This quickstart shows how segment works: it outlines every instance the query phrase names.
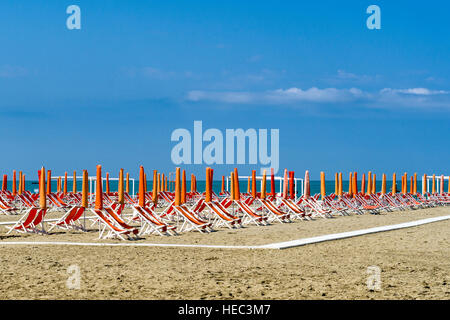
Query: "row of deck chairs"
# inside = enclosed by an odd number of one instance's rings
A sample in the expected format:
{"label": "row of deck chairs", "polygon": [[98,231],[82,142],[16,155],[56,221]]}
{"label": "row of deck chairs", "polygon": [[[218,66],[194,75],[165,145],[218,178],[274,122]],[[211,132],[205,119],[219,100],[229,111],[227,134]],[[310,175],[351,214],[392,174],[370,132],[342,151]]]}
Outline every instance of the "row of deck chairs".
{"label": "row of deck chairs", "polygon": [[[296,199],[283,198],[277,195],[268,195],[264,200],[259,193],[255,199],[251,194],[241,193],[238,200],[232,200],[228,192],[224,192],[218,195],[213,192],[211,201],[205,201],[205,194],[198,192],[186,193],[186,202],[180,205],[175,205],[175,195],[170,192],[161,192],[155,204],[151,192],[145,193],[145,204],[140,206],[137,198],[125,193],[125,203],[119,205],[117,193],[102,194],[103,207],[95,209],[95,197],[91,196],[86,209],[81,204],[81,193],[51,193],[47,195],[48,208],[40,210],[38,196],[27,191],[19,195],[12,196],[10,192],[0,191],[0,212],[8,215],[21,214],[21,218],[13,225],[8,227],[8,233],[15,231],[21,232],[47,233],[57,228],[63,230],[77,230],[86,231],[87,227],[98,226],[99,238],[134,239],[148,235],[176,235],[182,232],[197,231],[203,233],[208,233],[220,228],[241,228],[250,224],[265,226],[275,223],[289,223],[296,219],[308,220],[355,214],[390,212],[397,210],[406,210],[448,205],[450,204],[450,194],[412,194],[408,193],[357,195],[344,194],[340,196],[331,194],[321,199],[319,194],[307,198],[303,197]],[[45,229],[44,224],[45,214],[52,211],[58,211],[63,213],[62,217],[56,221],[48,222]]]}

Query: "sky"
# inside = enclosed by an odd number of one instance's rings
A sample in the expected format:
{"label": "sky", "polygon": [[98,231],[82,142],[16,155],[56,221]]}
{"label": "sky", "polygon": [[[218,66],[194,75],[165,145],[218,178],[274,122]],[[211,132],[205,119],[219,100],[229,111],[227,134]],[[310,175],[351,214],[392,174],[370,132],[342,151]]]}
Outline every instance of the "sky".
{"label": "sky", "polygon": [[[171,151],[177,143],[170,140],[172,132],[181,127],[193,133],[194,121],[202,121],[204,130],[214,127],[225,134],[225,129],[279,129],[279,174],[285,167],[300,176],[309,169],[312,179],[318,179],[321,170],[331,179],[338,170],[346,177],[349,171],[384,173],[449,174],[450,92],[450,24],[447,17],[450,3],[442,1],[221,1],[74,1],[17,1],[1,0],[0,6],[0,131],[2,146],[0,172],[10,174],[14,168],[34,178],[39,167],[44,166],[56,175],[86,169],[93,175],[97,163],[114,176],[122,167],[137,178],[139,165],[143,165],[146,170],[173,171],[176,166],[171,159]],[[68,30],[66,8],[75,4],[81,9],[81,30]],[[369,30],[366,25],[368,5],[379,5],[381,12],[381,29]],[[202,178],[206,167],[205,163],[180,166]],[[235,165],[215,164],[215,178],[230,172]],[[247,175],[262,165],[238,165],[240,173]]]}

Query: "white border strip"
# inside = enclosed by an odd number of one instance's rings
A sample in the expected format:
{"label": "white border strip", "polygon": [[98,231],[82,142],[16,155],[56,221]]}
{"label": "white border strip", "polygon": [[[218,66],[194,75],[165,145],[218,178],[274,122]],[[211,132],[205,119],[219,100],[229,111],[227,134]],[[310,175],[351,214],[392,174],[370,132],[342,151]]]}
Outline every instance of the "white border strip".
{"label": "white border strip", "polygon": [[261,246],[258,248],[269,249],[284,249],[299,246],[321,242],[346,238],[364,235],[368,234],[388,231],[393,230],[413,227],[421,225],[450,219],[450,215],[446,215],[448,216],[443,216],[425,219],[418,220],[399,224],[376,227],[372,228],[353,231],[319,236],[315,237],[276,243]]}
{"label": "white border strip", "polygon": [[400,229],[413,227],[440,221],[450,220],[450,215],[443,216],[413,221],[399,224],[390,225],[340,233],[324,235],[320,236],[295,240],[285,242],[273,243],[265,245],[245,246],[208,245],[181,244],[147,243],[127,243],[81,242],[73,242],[29,241],[16,241],[12,242],[8,241],[0,241],[0,246],[15,245],[62,245],[85,246],[100,246],[133,247],[175,247],[198,248],[223,249],[285,249],[310,244],[347,238],[368,234]]}

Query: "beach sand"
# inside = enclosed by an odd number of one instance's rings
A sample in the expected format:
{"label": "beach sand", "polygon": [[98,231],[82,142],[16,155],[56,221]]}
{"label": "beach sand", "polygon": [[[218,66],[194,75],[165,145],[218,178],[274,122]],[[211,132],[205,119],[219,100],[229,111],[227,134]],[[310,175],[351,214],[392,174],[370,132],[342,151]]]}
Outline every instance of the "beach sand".
{"label": "beach sand", "polygon": [[[415,227],[282,250],[137,247],[94,247],[27,245],[6,246],[1,243],[7,241],[39,241],[120,242],[116,240],[96,240],[97,232],[57,232],[47,235],[6,235],[5,228],[1,226],[0,239],[0,297],[4,299],[450,299],[450,220]],[[239,230],[222,229],[207,235],[192,232],[175,237],[149,236],[137,243],[165,243],[243,245],[263,244],[392,224],[450,214],[450,208],[433,208],[412,211],[322,219],[311,221],[297,221],[291,224],[276,224],[266,227],[250,227]],[[366,284],[369,265],[381,268],[381,291],[369,290]],[[68,277],[67,268],[74,264],[78,265],[81,272],[81,286],[79,290],[65,287]],[[0,221],[10,221],[18,218],[1,216]]]}

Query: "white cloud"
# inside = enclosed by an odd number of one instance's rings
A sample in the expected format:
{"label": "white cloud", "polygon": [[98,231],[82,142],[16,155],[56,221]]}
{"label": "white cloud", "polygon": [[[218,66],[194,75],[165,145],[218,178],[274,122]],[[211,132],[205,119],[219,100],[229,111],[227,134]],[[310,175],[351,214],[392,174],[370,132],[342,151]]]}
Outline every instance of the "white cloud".
{"label": "white cloud", "polygon": [[439,90],[432,90],[425,88],[417,88],[401,89],[397,89],[385,88],[380,91],[382,94],[391,93],[395,94],[398,93],[404,94],[421,95],[432,95],[445,94],[449,94],[450,92],[449,91]]}
{"label": "white cloud", "polygon": [[205,101],[209,101],[233,104],[262,104],[285,105],[301,106],[327,104],[346,104],[353,103],[363,107],[390,108],[394,107],[439,108],[450,108],[450,91],[440,90],[433,90],[425,88],[415,88],[399,89],[385,88],[376,92],[369,92],[356,88],[343,89],[333,88],[320,88],[314,87],[307,89],[303,89],[294,87],[287,89],[279,89],[259,92],[239,91],[205,91],[197,90],[188,92],[186,99],[194,102]]}
{"label": "white cloud", "polygon": [[293,87],[295,88],[282,89],[260,92],[240,92],[236,91],[218,92],[202,91],[198,90],[189,92],[187,96],[187,100],[194,101],[202,101],[200,100],[215,101],[229,103],[271,103],[286,104],[298,102],[310,102],[314,103],[337,102],[345,102],[354,101],[361,98],[364,98],[366,94],[357,88],[345,89],[328,88],[322,89],[314,87],[304,90]]}

